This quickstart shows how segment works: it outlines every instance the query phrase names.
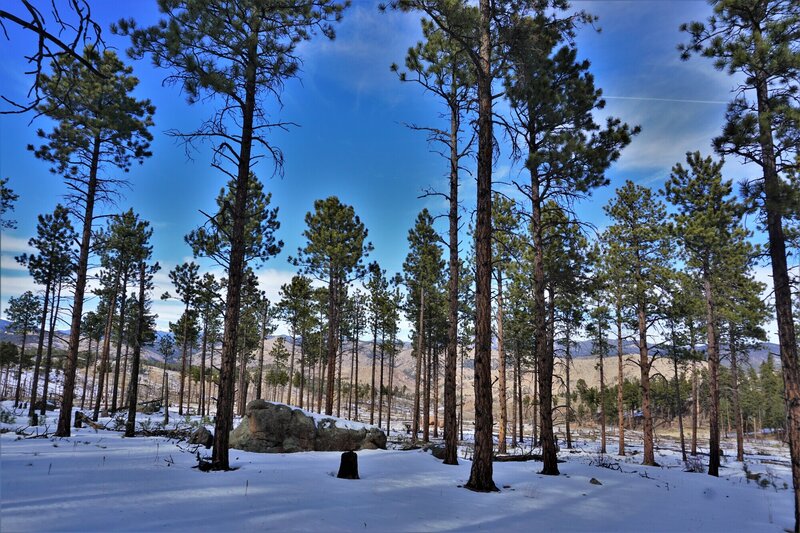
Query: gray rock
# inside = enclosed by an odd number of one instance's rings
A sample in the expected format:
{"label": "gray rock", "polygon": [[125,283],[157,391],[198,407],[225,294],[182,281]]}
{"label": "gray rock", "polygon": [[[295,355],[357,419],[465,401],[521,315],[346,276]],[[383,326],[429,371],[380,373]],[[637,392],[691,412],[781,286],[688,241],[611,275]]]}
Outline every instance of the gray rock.
{"label": "gray rock", "polygon": [[213,435],[208,429],[201,425],[190,437],[188,443],[191,444],[203,445],[207,449],[211,447],[213,443]]}
{"label": "gray rock", "polygon": [[444,460],[445,456],[445,446],[440,444],[435,444],[430,447],[431,454],[436,458],[440,460]]}
{"label": "gray rock", "polygon": [[318,424],[301,410],[284,405],[270,403],[258,398],[247,405],[245,417],[237,428],[231,433],[230,444],[232,448],[261,453],[288,453],[302,451],[351,451],[363,449],[386,448],[386,435],[377,428],[350,429],[338,427],[334,418],[321,419]]}

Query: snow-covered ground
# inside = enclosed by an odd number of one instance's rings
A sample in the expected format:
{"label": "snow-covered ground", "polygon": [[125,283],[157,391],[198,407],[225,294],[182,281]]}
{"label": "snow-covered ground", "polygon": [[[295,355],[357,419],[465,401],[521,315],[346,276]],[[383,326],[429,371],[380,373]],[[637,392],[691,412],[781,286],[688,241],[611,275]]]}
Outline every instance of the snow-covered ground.
{"label": "snow-covered ground", "polygon": [[[0,436],[0,531],[184,531],[369,531],[777,531],[793,527],[792,495],[786,448],[778,444],[750,446],[745,469],[727,451],[720,479],[685,471],[678,452],[663,448],[656,453],[661,467],[639,466],[640,454],[620,459],[612,454],[599,462],[594,443],[580,440],[578,450],[561,452],[560,477],[538,475],[540,462],[494,462],[494,479],[502,492],[479,495],[461,487],[469,478],[470,462],[462,457],[459,466],[446,466],[424,450],[359,451],[360,480],[336,479],[340,453],[260,454],[231,450],[232,471],[203,473],[196,469],[195,448],[160,437],[123,438],[120,431],[83,429],[66,439],[24,437],[13,432],[20,423],[0,425],[9,431]],[[186,420],[174,414],[172,421],[186,425]]]}

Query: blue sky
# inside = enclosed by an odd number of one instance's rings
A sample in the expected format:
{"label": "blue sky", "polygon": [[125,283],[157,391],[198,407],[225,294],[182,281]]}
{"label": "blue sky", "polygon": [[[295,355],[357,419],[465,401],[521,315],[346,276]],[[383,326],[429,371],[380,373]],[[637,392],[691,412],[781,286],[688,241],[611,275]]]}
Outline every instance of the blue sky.
{"label": "blue sky", "polygon": [[[426,187],[445,188],[446,163],[428,147],[424,134],[408,130],[404,123],[436,124],[439,110],[434,99],[412,84],[401,84],[388,68],[394,61],[402,65],[407,48],[420,38],[418,15],[379,12],[376,0],[354,0],[337,29],[337,39],[331,42],[318,38],[300,47],[304,63],[299,79],[287,82],[282,108],[269,107],[279,118],[300,124],[287,132],[275,131],[272,140],[283,150],[286,162],[283,177],[272,177],[268,162],[255,169],[280,209],[280,238],[286,243],[283,253],[269,262],[259,273],[262,284],[275,301],[279,287],[295,273],[286,259],[302,245],[303,218],[315,199],[336,195],[354,208],[369,230],[375,250],[371,256],[390,272],[400,271],[407,249],[406,235],[417,213],[425,206],[437,215],[446,209],[441,200],[417,198]],[[582,28],[577,39],[579,56],[590,60],[597,84],[607,97],[607,105],[598,118],[611,114],[643,129],[608,173],[612,183],[580,208],[586,219],[601,228],[605,223],[602,207],[626,178],[658,188],[676,162],[683,161],[686,150],[711,151],[710,141],[719,131],[735,80],[713,69],[708,60],[680,61],[676,47],[684,38],[677,29],[681,22],[706,19],[711,9],[705,1],[575,1],[573,7],[597,14],[602,32]],[[131,63],[141,82],[136,95],[150,98],[156,106],[153,157],[129,173],[130,186],[114,211],[132,207],[154,226],[154,254],[164,268],[157,279],[157,294],[169,288],[167,270],[191,257],[182,237],[204,220],[198,209],[213,210],[215,196],[226,179],[209,167],[210,151],[203,145],[188,158],[184,148],[164,133],[168,130],[190,130],[211,113],[214,101],[189,107],[176,87],[162,86],[163,74],[146,60]],[[64,193],[64,183],[24,148],[35,141],[36,128],[48,128],[47,120],[24,116],[0,116],[0,175],[10,178],[10,186],[20,195],[15,214],[19,228],[3,234],[0,244],[0,305],[25,290],[35,288],[29,277],[14,262],[13,257],[26,249],[26,241],[35,231],[36,215],[53,209]],[[0,68],[0,94],[21,96],[28,87],[22,53],[34,43],[27,37],[11,30]],[[94,2],[94,14],[104,27],[121,17],[134,17],[142,25],[154,23],[158,15],[154,1]],[[178,304],[155,301],[161,329],[181,312]],[[522,171],[503,154],[496,166],[496,179],[501,181]],[[734,180],[751,175],[753,171],[731,160],[724,171]],[[466,178],[462,193],[470,210],[474,195],[472,179]],[[123,52],[128,41],[106,32],[107,43]]]}

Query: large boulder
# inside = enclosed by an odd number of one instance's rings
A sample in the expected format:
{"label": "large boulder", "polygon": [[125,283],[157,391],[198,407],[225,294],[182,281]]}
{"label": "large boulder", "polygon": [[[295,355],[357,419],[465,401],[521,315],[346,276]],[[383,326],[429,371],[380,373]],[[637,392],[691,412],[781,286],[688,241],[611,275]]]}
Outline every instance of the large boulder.
{"label": "large boulder", "polygon": [[314,416],[296,408],[281,404],[274,404],[258,398],[247,405],[245,417],[237,428],[230,435],[230,447],[243,450],[264,453],[288,453],[302,451],[351,451],[363,449],[386,449],[386,436],[380,429],[336,418]]}

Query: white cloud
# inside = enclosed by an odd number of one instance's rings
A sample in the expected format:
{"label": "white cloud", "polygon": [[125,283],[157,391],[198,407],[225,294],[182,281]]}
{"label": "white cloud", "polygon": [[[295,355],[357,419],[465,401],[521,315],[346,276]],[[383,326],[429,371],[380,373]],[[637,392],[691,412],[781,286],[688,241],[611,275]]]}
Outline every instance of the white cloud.
{"label": "white cloud", "polygon": [[30,253],[35,251],[28,243],[28,239],[15,236],[4,233],[0,233],[0,250],[5,253],[13,253],[17,254],[22,253]]}

